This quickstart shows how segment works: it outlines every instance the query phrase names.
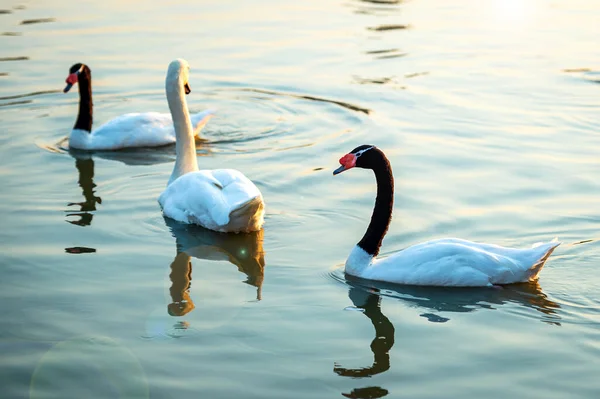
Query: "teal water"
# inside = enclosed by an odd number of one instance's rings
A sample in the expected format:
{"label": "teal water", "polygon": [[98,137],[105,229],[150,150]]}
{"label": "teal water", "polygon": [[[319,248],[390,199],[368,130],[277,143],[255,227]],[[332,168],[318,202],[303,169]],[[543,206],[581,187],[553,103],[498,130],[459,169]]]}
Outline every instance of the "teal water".
{"label": "teal water", "polygon": [[[588,1],[362,0],[151,2],[33,1],[7,2],[0,5],[0,221],[0,398],[150,397],[155,398],[439,398],[443,397],[594,398],[600,396],[600,161],[600,54],[597,50],[600,6]],[[91,154],[67,151],[60,146],[75,121],[78,96],[61,92],[70,66],[81,61],[92,67],[96,125],[128,111],[168,111],[163,88],[167,63],[182,56],[192,64],[190,110],[218,107],[219,113],[206,127],[198,151],[200,168],[234,167],[243,171],[262,191],[268,206],[264,230],[255,235],[227,237],[165,221],[156,200],[171,173],[175,148]],[[388,154],[396,176],[395,215],[382,249],[383,256],[423,240],[448,236],[522,247],[557,237],[562,241],[535,283],[494,290],[402,287],[347,279],[341,270],[344,260],[367,226],[376,192],[371,173],[358,171],[332,177],[340,157],[360,144],[375,144]]]}

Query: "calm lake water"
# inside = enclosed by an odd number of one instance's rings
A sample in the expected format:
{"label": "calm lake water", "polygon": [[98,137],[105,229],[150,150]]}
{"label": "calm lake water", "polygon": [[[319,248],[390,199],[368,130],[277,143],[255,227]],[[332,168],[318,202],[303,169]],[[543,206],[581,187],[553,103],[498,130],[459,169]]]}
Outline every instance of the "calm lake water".
{"label": "calm lake water", "polygon": [[[565,0],[418,0],[192,1],[166,2],[130,1],[2,0],[0,10],[0,218],[0,396],[4,398],[380,398],[598,398],[600,394],[600,56],[598,49],[600,10],[598,2]],[[69,153],[61,144],[76,120],[78,92],[61,93],[70,65],[84,61],[92,68],[96,126],[124,112],[168,110],[163,88],[167,63],[180,56],[192,64],[190,110],[220,109],[205,129],[198,150],[200,168],[232,167],[243,171],[262,191],[268,206],[264,231],[248,236],[225,236],[164,221],[157,200],[174,166],[174,147],[114,153]],[[384,255],[421,241],[448,236],[521,247],[557,237],[563,242],[544,268],[538,283],[507,287],[501,290],[421,288],[380,285],[346,279],[341,265],[365,230],[374,204],[375,182],[371,173],[359,170],[332,177],[338,159],[359,144],[376,144],[388,154],[396,177],[395,215],[382,251]]]}

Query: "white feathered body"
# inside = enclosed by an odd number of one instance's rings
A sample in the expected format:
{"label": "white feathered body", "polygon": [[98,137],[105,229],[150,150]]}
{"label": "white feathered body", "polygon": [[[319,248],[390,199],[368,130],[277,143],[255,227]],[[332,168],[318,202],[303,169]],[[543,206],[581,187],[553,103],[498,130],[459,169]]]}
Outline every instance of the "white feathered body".
{"label": "white feathered body", "polygon": [[477,243],[455,238],[446,238],[429,241],[412,246],[381,259],[375,259],[359,246],[355,246],[346,262],[346,273],[366,279],[409,285],[469,287],[499,285],[530,281],[536,279],[545,262],[552,252],[560,243],[556,241],[536,245],[532,248],[522,249],[508,248],[490,244]]}
{"label": "white feathered body", "polygon": [[[73,129],[69,138],[69,147],[84,150],[115,150],[138,147],[156,147],[176,143],[176,137],[171,115],[155,112],[147,112],[145,113],[130,113],[119,116],[105,123],[90,133],[84,130]],[[211,109],[190,116],[192,126],[197,127],[196,134],[213,112]]]}
{"label": "white feathered body", "polygon": [[264,204],[262,196],[259,190],[247,177],[237,170],[227,169],[218,169],[214,170],[200,170],[184,174],[171,182],[160,196],[159,201],[165,215],[182,223],[197,224],[214,231],[227,232],[247,232],[259,230],[264,222]]}

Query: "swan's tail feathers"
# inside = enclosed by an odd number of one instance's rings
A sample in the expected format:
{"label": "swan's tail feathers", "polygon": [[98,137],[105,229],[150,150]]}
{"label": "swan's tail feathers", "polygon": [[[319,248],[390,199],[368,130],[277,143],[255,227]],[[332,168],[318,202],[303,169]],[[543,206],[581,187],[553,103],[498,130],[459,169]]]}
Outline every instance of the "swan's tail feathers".
{"label": "swan's tail feathers", "polygon": [[549,243],[543,244],[545,247],[545,252],[541,256],[533,265],[529,270],[530,275],[529,276],[529,280],[532,281],[536,279],[541,271],[545,263],[553,252],[561,243],[556,238]]}
{"label": "swan's tail feathers", "polygon": [[198,137],[201,131],[210,119],[216,112],[216,110],[210,109],[191,116],[191,119],[194,130],[194,137]]}
{"label": "swan's tail feathers", "polygon": [[230,231],[241,232],[251,232],[260,230],[264,222],[264,203],[261,196],[256,196],[235,208],[230,212],[228,228]]}

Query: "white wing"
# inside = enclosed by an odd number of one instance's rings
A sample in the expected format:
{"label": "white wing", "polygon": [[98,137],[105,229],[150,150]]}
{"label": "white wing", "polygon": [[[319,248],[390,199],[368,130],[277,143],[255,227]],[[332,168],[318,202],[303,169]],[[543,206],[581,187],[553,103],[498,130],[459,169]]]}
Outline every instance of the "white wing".
{"label": "white wing", "polygon": [[188,173],[179,177],[168,186],[158,199],[165,215],[180,222],[199,225],[215,231],[251,231],[260,229],[263,223],[264,207],[261,193],[251,181],[239,171],[228,169],[221,169],[217,170],[205,170]]}
{"label": "white wing", "polygon": [[[80,130],[73,130],[69,140],[69,145],[74,148],[93,150],[115,150],[136,147],[156,147],[175,143],[176,138],[171,115],[153,112],[145,113],[130,113],[119,116],[102,125],[90,133]],[[192,126],[197,127],[197,133],[215,111],[207,110],[191,116]]]}
{"label": "white wing", "polygon": [[377,260],[365,270],[361,277],[376,280],[415,285],[454,286],[483,286],[497,284],[507,284],[532,280],[537,276],[551,252],[558,246],[558,241],[540,245],[534,248],[522,249],[507,248],[490,244],[484,244],[453,238],[448,238],[430,241],[412,246],[383,259]]}

